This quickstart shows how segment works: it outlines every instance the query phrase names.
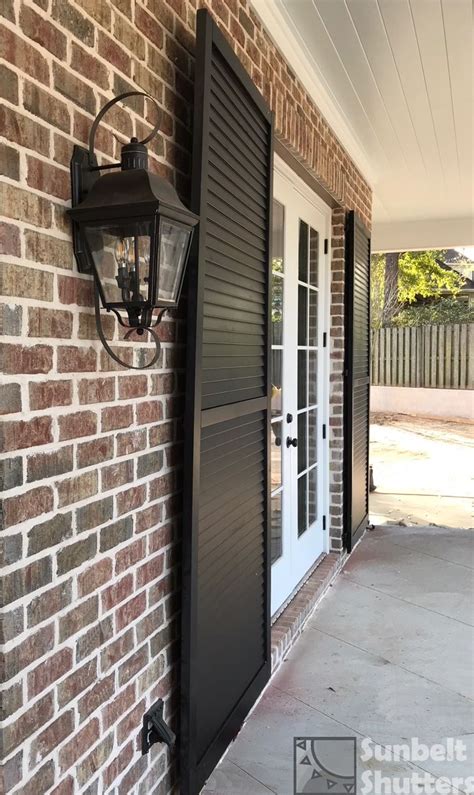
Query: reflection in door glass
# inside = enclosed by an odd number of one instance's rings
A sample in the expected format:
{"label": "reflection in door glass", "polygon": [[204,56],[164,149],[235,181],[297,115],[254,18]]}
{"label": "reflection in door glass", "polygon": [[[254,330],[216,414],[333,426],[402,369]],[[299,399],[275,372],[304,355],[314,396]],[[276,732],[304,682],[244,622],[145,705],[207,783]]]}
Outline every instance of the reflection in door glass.
{"label": "reflection in door glass", "polygon": [[274,563],[282,554],[282,494],[281,492],[271,497],[271,562]]}
{"label": "reflection in door glass", "polygon": [[298,536],[300,536],[307,530],[307,475],[304,474],[298,478]]}
{"label": "reflection in door glass", "polygon": [[310,273],[309,280],[310,285],[314,287],[318,287],[318,276],[319,248],[319,235],[317,231],[311,228],[310,229],[310,246],[309,269]]}
{"label": "reflection in door glass", "polygon": [[308,526],[310,526],[317,520],[317,486],[318,468],[314,467],[308,474],[309,481],[308,498]]}
{"label": "reflection in door glass", "polygon": [[284,279],[284,229],[285,211],[283,205],[275,200],[273,202],[272,227],[272,322],[271,343],[272,347],[271,358],[271,416],[279,420],[272,422],[271,431],[271,558],[272,563],[282,555],[282,500],[283,480],[282,457],[282,417],[283,354]]}
{"label": "reflection in door glass", "polygon": [[303,472],[307,467],[307,413],[302,413],[298,415],[298,473]]}

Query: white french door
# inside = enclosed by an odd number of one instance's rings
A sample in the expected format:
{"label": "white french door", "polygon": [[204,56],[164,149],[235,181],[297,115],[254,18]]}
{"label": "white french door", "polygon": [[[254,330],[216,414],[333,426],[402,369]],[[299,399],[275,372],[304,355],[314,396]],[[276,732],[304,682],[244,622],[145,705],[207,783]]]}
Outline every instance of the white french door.
{"label": "white french door", "polygon": [[324,254],[324,241],[330,237],[331,210],[280,159],[275,159],[272,250],[272,492],[272,587],[271,610],[273,615],[296,589],[319,555],[328,549],[323,517],[327,514],[328,486],[328,463],[326,433],[328,406],[328,369],[326,335],[328,324],[329,254]]}

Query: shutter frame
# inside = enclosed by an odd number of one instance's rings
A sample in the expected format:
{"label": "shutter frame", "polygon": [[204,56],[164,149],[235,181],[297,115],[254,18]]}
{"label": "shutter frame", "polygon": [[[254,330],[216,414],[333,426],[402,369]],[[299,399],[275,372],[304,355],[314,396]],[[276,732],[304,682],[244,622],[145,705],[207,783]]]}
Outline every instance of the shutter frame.
{"label": "shutter frame", "polygon": [[[369,514],[369,434],[370,410],[370,233],[354,210],[346,215],[345,232],[345,349],[344,372],[344,462],[343,543],[349,553],[367,528]],[[366,313],[366,323],[357,323],[361,312]],[[366,348],[366,353],[360,356],[361,346]]]}
{"label": "shutter frame", "polygon": [[[182,572],[180,782],[182,795],[197,795],[228,745],[232,741],[269,678],[271,669],[270,615],[270,442],[271,391],[270,386],[271,351],[269,342],[271,329],[270,260],[271,205],[273,165],[273,115],[247,73],[207,11],[203,9],[197,12],[196,66],[194,113],[193,166],[191,204],[193,211],[200,215],[200,224],[196,235],[187,278],[188,310],[186,381],[183,528]],[[212,59],[217,52],[241,84],[264,121],[267,129],[266,222],[264,292],[265,306],[264,387],[262,395],[242,401],[203,407],[203,378],[202,367],[206,250],[208,219],[202,210],[207,206],[210,176],[208,157],[210,140]],[[201,454],[201,441],[213,427],[227,428],[234,420],[259,417],[265,419],[262,440],[265,451],[262,467],[265,479],[265,490],[263,494],[263,600],[264,606],[263,625],[264,648],[261,665],[216,733],[202,757],[198,757],[199,698],[196,663],[199,640],[199,583],[198,570],[200,489],[203,476]]]}

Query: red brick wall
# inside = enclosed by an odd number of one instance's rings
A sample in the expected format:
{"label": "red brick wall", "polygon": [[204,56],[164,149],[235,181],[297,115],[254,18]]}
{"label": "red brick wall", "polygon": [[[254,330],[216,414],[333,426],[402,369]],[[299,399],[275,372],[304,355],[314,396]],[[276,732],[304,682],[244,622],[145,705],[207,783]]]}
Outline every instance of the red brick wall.
{"label": "red brick wall", "polygon": [[[164,353],[155,371],[138,374],[116,367],[100,346],[93,324],[91,278],[77,274],[65,210],[69,202],[69,164],[73,143],[85,143],[93,116],[107,99],[133,86],[151,92],[165,109],[162,133],[152,146],[150,166],[174,182],[185,200],[189,189],[195,8],[194,0],[4,0],[0,44],[6,63],[0,67],[0,89],[4,100],[0,112],[2,182],[1,187],[0,254],[2,261],[2,353],[5,375],[0,394],[3,415],[0,468],[5,494],[3,506],[4,609],[2,637],[5,655],[6,688],[3,694],[5,790],[25,793],[103,791],[113,786],[118,795],[136,790],[168,793],[173,772],[167,751],[159,746],[142,759],[137,743],[142,713],[158,696],[165,696],[168,717],[175,711],[179,606],[178,582],[181,442],[180,421],[182,411],[184,316],[168,317],[160,327]],[[275,110],[277,133],[340,202],[355,208],[370,222],[370,191],[244,0],[212,0],[211,8],[231,37],[238,55]],[[152,111],[136,101],[137,114],[115,107],[99,130],[97,145],[102,162],[117,159],[119,147],[111,133],[144,135],[153,121]],[[340,328],[340,247],[334,240],[333,284],[334,429],[338,416]],[[111,318],[104,319],[107,334],[126,361],[142,361],[151,353],[145,344],[125,343]],[[336,439],[331,441],[335,466],[339,456]]]}

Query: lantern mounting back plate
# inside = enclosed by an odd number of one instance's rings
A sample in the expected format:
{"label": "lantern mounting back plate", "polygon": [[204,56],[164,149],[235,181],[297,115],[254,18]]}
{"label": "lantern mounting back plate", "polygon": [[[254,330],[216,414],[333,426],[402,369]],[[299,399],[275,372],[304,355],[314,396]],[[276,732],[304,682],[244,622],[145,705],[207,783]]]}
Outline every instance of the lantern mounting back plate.
{"label": "lantern mounting back plate", "polygon": [[[71,179],[71,201],[73,208],[83,201],[91,189],[93,185],[99,177],[98,162],[94,153],[91,158],[88,149],[75,144],[73,151],[70,167]],[[75,223],[72,227],[74,250],[76,256],[79,272],[88,274],[93,273],[82,247],[82,240]]]}

